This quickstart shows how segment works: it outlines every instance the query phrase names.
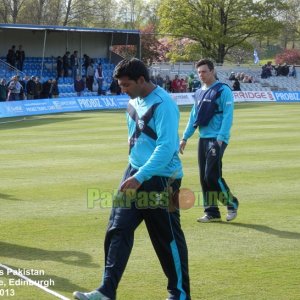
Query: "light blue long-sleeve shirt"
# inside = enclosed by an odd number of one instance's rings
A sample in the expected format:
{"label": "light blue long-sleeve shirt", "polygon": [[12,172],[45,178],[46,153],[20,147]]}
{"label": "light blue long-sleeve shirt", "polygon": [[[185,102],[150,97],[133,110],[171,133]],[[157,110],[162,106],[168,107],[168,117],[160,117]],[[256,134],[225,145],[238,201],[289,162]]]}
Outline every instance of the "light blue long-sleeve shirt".
{"label": "light blue long-sleeve shirt", "polygon": [[[218,111],[222,111],[222,113],[215,114],[210,121],[207,126],[198,127],[199,135],[200,138],[215,138],[228,144],[230,137],[230,131],[232,126],[234,106],[234,100],[233,95],[231,89],[226,85],[221,86],[221,94],[216,100],[218,107]],[[183,139],[188,140],[194,133],[196,129],[192,126],[196,120],[197,116],[197,103],[195,103],[191,111],[188,123],[183,134]],[[210,88],[219,82],[217,80],[214,84],[209,87]]]}
{"label": "light blue long-sleeve shirt", "polygon": [[[152,128],[158,138],[155,140],[142,132],[133,146],[129,155],[129,162],[138,172],[133,176],[141,183],[149,179],[153,176],[163,176],[175,179],[183,177],[181,161],[178,154],[179,150],[179,138],[178,134],[179,118],[180,117],[177,105],[167,92],[160,87],[156,87],[147,97],[141,98],[131,99],[129,103],[136,109],[139,117],[142,117],[149,108],[156,103],[160,103],[155,110],[153,117],[149,121],[148,126]],[[136,129],[136,122],[127,114],[128,134],[130,139]]]}

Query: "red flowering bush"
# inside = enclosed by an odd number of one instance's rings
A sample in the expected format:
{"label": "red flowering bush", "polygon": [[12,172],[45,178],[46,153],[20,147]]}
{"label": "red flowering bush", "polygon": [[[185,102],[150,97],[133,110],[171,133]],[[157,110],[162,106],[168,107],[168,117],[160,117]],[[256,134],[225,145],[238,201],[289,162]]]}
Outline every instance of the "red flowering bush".
{"label": "red flowering bush", "polygon": [[285,49],[284,52],[281,53],[276,55],[275,59],[275,63],[277,64],[281,64],[286,63],[290,65],[296,65],[300,64],[300,51],[295,49]]}

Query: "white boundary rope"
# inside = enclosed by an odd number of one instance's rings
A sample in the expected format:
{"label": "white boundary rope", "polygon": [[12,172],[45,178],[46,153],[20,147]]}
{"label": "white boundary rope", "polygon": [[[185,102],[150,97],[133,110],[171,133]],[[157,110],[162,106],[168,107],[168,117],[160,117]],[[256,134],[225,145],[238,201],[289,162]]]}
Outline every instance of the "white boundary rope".
{"label": "white boundary rope", "polygon": [[7,266],[0,263],[0,268],[2,268],[6,270],[11,274],[20,278],[24,280],[32,285],[36,286],[37,288],[41,289],[47,293],[52,295],[62,300],[70,300],[70,299],[56,292],[51,290],[32,280],[31,279],[15,270],[14,270]]}
{"label": "white boundary rope", "polygon": [[[0,122],[0,124],[19,123],[18,122],[32,121],[44,119],[48,116],[52,116],[50,115],[36,115],[38,116],[33,115],[31,116],[24,116],[23,118],[14,120],[11,120]],[[9,119],[8,117],[7,119]]]}
{"label": "white boundary rope", "polygon": [[0,122],[0,124],[4,124],[13,123],[21,122],[26,120],[25,116],[24,118],[21,119],[8,121]]}

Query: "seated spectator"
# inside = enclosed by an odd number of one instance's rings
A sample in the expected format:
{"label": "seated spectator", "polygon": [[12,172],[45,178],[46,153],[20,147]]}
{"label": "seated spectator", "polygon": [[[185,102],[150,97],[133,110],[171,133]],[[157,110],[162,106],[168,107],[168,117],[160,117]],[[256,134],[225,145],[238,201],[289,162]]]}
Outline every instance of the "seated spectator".
{"label": "seated spectator", "polygon": [[244,83],[252,83],[251,77],[247,75],[245,75],[242,81]]}
{"label": "seated spectator", "polygon": [[50,98],[58,98],[59,94],[59,91],[57,82],[54,78],[51,82],[50,90],[49,95]]}
{"label": "seated spectator", "polygon": [[288,76],[289,74],[289,67],[285,62],[281,67],[280,75],[284,76]]}
{"label": "seated spectator", "polygon": [[87,67],[86,80],[86,85],[89,91],[93,92],[93,88],[94,78],[95,71],[93,67],[93,63],[92,60],[89,64],[88,69]]}
{"label": "seated spectator", "polygon": [[229,80],[235,80],[236,76],[235,78],[235,72],[231,72],[230,77],[229,75]]}
{"label": "seated spectator", "polygon": [[[262,66],[261,78],[264,79],[268,78],[272,76],[272,69],[273,67],[267,64],[266,64]],[[276,69],[275,70],[276,72]]]}
{"label": "seated spectator", "polygon": [[180,80],[178,76],[179,75],[175,75],[175,78],[172,80],[171,85],[171,89],[173,93],[179,93],[180,91]]}
{"label": "seated spectator", "polygon": [[110,87],[109,89],[111,94],[114,95],[120,95],[121,93],[121,89],[118,83],[118,80],[113,78],[112,83],[111,81]]}
{"label": "seated spectator", "polygon": [[187,78],[185,79],[186,78],[181,78],[180,83],[180,92],[182,93],[186,93],[187,91],[188,85]]}
{"label": "seated spectator", "polygon": [[233,91],[241,91],[240,84],[239,80],[236,78],[233,83],[232,87]]}
{"label": "seated spectator", "polygon": [[294,78],[298,77],[296,75],[296,70],[295,65],[291,66],[289,68],[289,76]]}
{"label": "seated spectator", "polygon": [[267,61],[266,68],[267,77],[271,77],[272,76],[272,72],[273,68],[272,63],[270,60],[268,63]]}
{"label": "seated spectator", "polygon": [[164,81],[164,87],[167,92],[171,92],[171,85],[172,83],[169,76],[167,74]]}
{"label": "seated spectator", "polygon": [[34,99],[34,96],[36,87],[35,76],[31,76],[31,78],[27,81],[26,86],[27,95],[27,99],[30,100]]}
{"label": "seated spectator", "polygon": [[83,92],[85,88],[85,83],[83,79],[82,79],[80,75],[77,75],[77,76],[74,82],[74,89],[76,92],[78,97],[79,96],[83,96]]}
{"label": "seated spectator", "polygon": [[42,89],[42,85],[40,81],[39,82],[39,77],[35,77],[35,81],[36,85],[35,86],[34,99],[41,99]]}
{"label": "seated spectator", "polygon": [[6,81],[5,79],[1,79],[0,82],[0,102],[2,102],[6,101],[7,97],[7,90]]}
{"label": "seated spectator", "polygon": [[20,94],[20,100],[24,100],[27,99],[26,88],[26,84],[28,80],[28,77],[26,76],[22,79],[21,80],[19,76],[18,75],[18,79],[22,87]]}
{"label": "seated spectator", "polygon": [[45,99],[50,98],[50,90],[52,82],[52,79],[49,79],[43,83],[42,87],[42,91],[41,98]]}
{"label": "seated spectator", "polygon": [[18,80],[18,76],[13,76],[11,81],[9,82],[8,89],[8,96],[7,100],[10,101],[16,101],[20,100],[20,94],[22,91],[22,86]]}
{"label": "seated spectator", "polygon": [[6,56],[7,63],[13,67],[15,67],[16,63],[16,54],[15,45],[11,45],[13,46],[8,50],[8,52]]}
{"label": "seated spectator", "polygon": [[79,63],[78,52],[76,49],[71,56],[70,59],[70,64],[73,78],[75,79],[77,75],[79,66]]}
{"label": "seated spectator", "polygon": [[239,71],[235,76],[235,79],[241,80]]}
{"label": "seated spectator", "polygon": [[240,74],[240,79],[238,80],[243,81],[244,79],[246,74],[243,72],[241,73]]}
{"label": "seated spectator", "polygon": [[275,76],[279,76],[280,74],[280,67],[281,69],[280,64],[279,66],[278,64],[273,67],[273,68],[275,72]]}
{"label": "seated spectator", "polygon": [[57,79],[58,79],[63,76],[63,61],[61,56],[58,56],[56,61],[57,65],[56,67],[57,73]]}
{"label": "seated spectator", "polygon": [[87,69],[89,66],[91,62],[91,58],[86,54],[84,54],[83,57],[83,63],[82,67],[83,65],[85,72],[85,76],[87,73]]}
{"label": "seated spectator", "polygon": [[161,87],[163,87],[164,81],[160,74],[159,73],[156,77],[156,84]]}
{"label": "seated spectator", "polygon": [[19,45],[19,49],[16,52],[16,65],[17,69],[21,70],[21,71],[23,70],[23,66],[25,59],[25,53],[23,49],[22,50],[22,45]]}
{"label": "seated spectator", "polygon": [[71,67],[70,57],[70,53],[71,52],[67,51],[66,52],[64,55],[62,59],[63,67],[63,75],[64,77],[68,77],[70,76],[69,71]]}
{"label": "seated spectator", "polygon": [[98,84],[98,95],[100,95],[105,94],[103,90],[102,91],[103,83],[103,75],[102,64],[100,63],[99,62],[98,66],[95,71],[95,78]]}

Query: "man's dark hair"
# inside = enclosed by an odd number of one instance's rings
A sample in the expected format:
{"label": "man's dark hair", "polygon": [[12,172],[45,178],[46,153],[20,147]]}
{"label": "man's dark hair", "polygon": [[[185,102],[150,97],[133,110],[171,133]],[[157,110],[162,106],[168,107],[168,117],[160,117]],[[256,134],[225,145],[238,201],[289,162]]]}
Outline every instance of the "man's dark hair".
{"label": "man's dark hair", "polygon": [[142,75],[147,83],[148,82],[150,81],[149,73],[147,68],[143,62],[138,59],[134,58],[133,58],[129,60],[125,59],[120,62],[119,62],[114,71],[113,77],[116,79],[120,79],[122,77],[126,76],[131,80],[137,81]]}
{"label": "man's dark hair", "polygon": [[197,68],[203,65],[207,65],[210,70],[210,71],[214,69],[214,65],[212,61],[209,59],[203,59],[199,60],[196,64],[196,68]]}

